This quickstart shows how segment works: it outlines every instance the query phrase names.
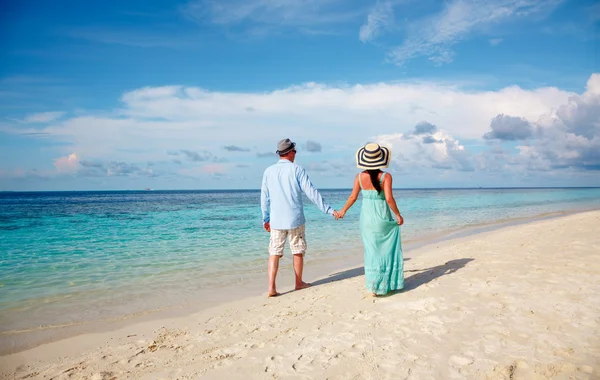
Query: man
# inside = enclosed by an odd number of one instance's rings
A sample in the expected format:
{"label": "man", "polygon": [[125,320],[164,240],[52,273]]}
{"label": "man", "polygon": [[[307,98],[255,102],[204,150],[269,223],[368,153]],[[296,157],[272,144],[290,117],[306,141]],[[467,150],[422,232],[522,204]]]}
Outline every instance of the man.
{"label": "man", "polygon": [[280,295],[276,289],[276,277],[279,265],[279,260],[283,256],[286,239],[289,239],[290,248],[293,255],[293,263],[295,274],[295,289],[299,290],[312,286],[302,280],[304,255],[306,250],[305,231],[305,220],[303,208],[302,191],[324,213],[332,215],[338,220],[338,213],[323,200],[321,195],[313,185],[303,168],[294,163],[296,152],[296,144],[289,139],[279,141],[276,152],[280,158],[278,162],[265,170],[261,190],[261,205],[264,229],[270,233],[268,274],[269,278],[269,297]]}

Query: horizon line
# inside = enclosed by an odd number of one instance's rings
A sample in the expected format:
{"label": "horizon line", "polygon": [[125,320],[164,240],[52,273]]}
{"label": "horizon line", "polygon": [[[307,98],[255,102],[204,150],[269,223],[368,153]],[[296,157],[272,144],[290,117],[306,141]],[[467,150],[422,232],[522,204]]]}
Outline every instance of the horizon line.
{"label": "horizon line", "polygon": [[[0,190],[0,193],[31,193],[86,192],[159,192],[177,191],[184,192],[188,191],[215,192],[247,192],[256,191],[260,192],[261,188],[229,189],[224,188],[222,189],[155,189],[148,188],[144,189],[98,189],[76,190]],[[600,186],[510,186],[506,187],[411,187],[394,187],[393,190],[490,190],[513,189],[600,189]],[[324,187],[317,190],[329,191],[334,190],[352,191],[352,188],[328,188]]]}

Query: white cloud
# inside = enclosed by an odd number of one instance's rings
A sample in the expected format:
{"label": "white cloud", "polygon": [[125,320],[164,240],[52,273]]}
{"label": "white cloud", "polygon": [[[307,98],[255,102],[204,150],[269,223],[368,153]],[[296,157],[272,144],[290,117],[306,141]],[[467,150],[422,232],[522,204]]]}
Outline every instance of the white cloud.
{"label": "white cloud", "polygon": [[381,32],[392,25],[394,21],[394,10],[390,1],[378,1],[367,17],[367,22],[361,26],[359,33],[359,38],[361,42],[365,43],[379,36]]}
{"label": "white cloud", "polygon": [[439,64],[451,62],[453,57],[452,46],[476,33],[482,32],[485,28],[516,19],[536,15],[546,15],[555,9],[563,0],[452,0],[444,8],[441,13],[410,23],[407,27],[407,35],[402,44],[389,52],[390,59],[395,63],[400,65],[409,60],[417,57],[424,56]]}
{"label": "white cloud", "polygon": [[534,122],[520,118],[501,114],[493,118],[490,125],[491,131],[482,136],[487,139],[521,141],[521,145],[517,146],[518,154],[513,156],[502,153],[506,161],[529,170],[546,171],[566,168],[592,170],[600,170],[600,74],[593,74],[588,81],[585,92],[581,95],[575,94],[569,97],[565,103],[557,107],[550,112],[542,115]]}
{"label": "white cloud", "polygon": [[64,112],[45,112],[41,113],[38,113],[27,115],[23,120],[24,123],[46,123],[54,121],[58,119],[64,115]]}
{"label": "white cloud", "polygon": [[67,156],[58,158],[54,160],[54,166],[58,173],[74,173],[78,170],[79,164],[79,157],[74,153],[72,153]]}
{"label": "white cloud", "polygon": [[[248,169],[239,169],[236,164],[256,159],[262,152],[273,152],[279,138],[289,137],[297,141],[332,141],[336,144],[322,144],[323,154],[331,153],[336,145],[345,147],[336,151],[341,160],[352,160],[355,149],[374,136],[393,145],[396,159],[411,162],[414,166],[466,171],[474,169],[498,167],[501,159],[514,167],[533,168],[570,166],[591,169],[596,164],[599,139],[600,75],[591,76],[585,93],[577,94],[550,87],[526,90],[514,86],[494,91],[467,90],[458,85],[430,83],[381,83],[364,85],[330,86],[313,83],[262,93],[214,92],[194,87],[174,86],[141,88],[122,95],[122,107],[111,112],[74,117],[54,122],[40,128],[0,125],[0,130],[17,134],[33,132],[45,133],[44,138],[69,143],[60,154],[76,152],[90,162],[112,163],[111,173],[137,172],[141,176],[147,161],[173,162],[173,154],[179,154],[180,168],[199,175],[232,174],[239,170],[249,177]],[[522,144],[521,154],[487,152],[485,157],[468,152],[473,140],[485,145],[482,138],[490,129],[490,124],[499,114],[510,115],[496,131],[512,130],[515,120],[519,125],[534,124],[536,133],[528,144]],[[56,161],[56,170],[71,173],[79,159],[62,157]],[[225,146],[251,147],[250,151],[228,155],[228,164],[221,159]],[[193,153],[184,156],[184,152],[194,152],[205,159],[193,160]],[[299,155],[300,160],[311,160],[306,156]],[[250,170],[260,170],[261,164]]]}
{"label": "white cloud", "polygon": [[[454,170],[469,171],[474,169],[469,154],[461,143],[446,131],[441,130],[429,123],[420,123],[415,128],[415,130],[411,132],[377,136],[373,139],[384,146],[390,147],[392,151],[392,158],[397,168],[411,168],[411,170],[419,170],[432,168],[448,170]],[[425,124],[433,127],[425,130],[421,127]]]}
{"label": "white cloud", "polygon": [[521,163],[526,162],[535,163],[535,167],[540,170],[547,170],[567,167],[594,170],[600,170],[600,74],[593,74],[587,82],[586,90],[583,94],[571,96],[566,103],[562,105],[555,111],[541,117],[538,121],[538,125],[540,137],[534,140],[528,145],[519,146],[520,152],[518,157]]}
{"label": "white cloud", "polygon": [[327,28],[357,20],[364,12],[364,7],[359,3],[357,7],[353,7],[342,0],[276,0],[194,0],[181,7],[181,11],[185,17],[200,23],[209,22],[222,26],[241,27],[245,30],[251,30],[255,32],[264,33],[271,30],[292,29],[309,34],[324,32],[320,28]]}
{"label": "white cloud", "polygon": [[504,41],[503,40],[502,38],[495,38],[493,39],[489,39],[489,42],[491,46],[497,46]]}
{"label": "white cloud", "polygon": [[[145,88],[125,93],[122,98],[123,106],[114,116],[80,116],[49,125],[40,131],[72,142],[80,151],[97,155],[109,155],[132,146],[139,146],[155,151],[185,149],[195,151],[228,145],[244,145],[255,144],[263,150],[271,151],[271,145],[265,145],[264,136],[289,135],[299,140],[328,139],[339,141],[341,130],[348,136],[356,136],[345,143],[361,142],[374,131],[383,133],[407,131],[424,118],[463,138],[480,138],[486,131],[492,118],[501,113],[533,120],[565,103],[574,94],[553,88],[530,90],[510,87],[497,91],[467,91],[455,86],[426,83],[409,83],[333,86],[311,83],[265,93],[236,93],[212,92],[193,87],[169,87]],[[20,127],[18,133],[29,132]],[[247,107],[252,107],[254,111],[248,112]],[[415,111],[414,104],[420,105]]]}

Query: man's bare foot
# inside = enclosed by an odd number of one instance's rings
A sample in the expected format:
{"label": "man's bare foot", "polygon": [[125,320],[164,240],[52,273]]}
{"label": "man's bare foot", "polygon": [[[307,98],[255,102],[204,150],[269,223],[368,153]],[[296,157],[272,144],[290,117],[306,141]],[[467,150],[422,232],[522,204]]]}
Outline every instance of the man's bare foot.
{"label": "man's bare foot", "polygon": [[268,295],[269,299],[271,297],[276,297],[280,295],[281,294],[276,291],[269,291]]}
{"label": "man's bare foot", "polygon": [[312,284],[304,282],[303,281],[300,285],[296,285],[295,290],[299,290],[307,288],[312,286]]}

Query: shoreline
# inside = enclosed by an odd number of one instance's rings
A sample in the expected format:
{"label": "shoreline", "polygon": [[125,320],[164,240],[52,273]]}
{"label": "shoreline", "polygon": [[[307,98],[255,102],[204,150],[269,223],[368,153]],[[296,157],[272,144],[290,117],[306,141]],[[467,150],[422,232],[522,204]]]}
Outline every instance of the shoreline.
{"label": "shoreline", "polygon": [[1,378],[71,375],[78,377],[101,378],[103,373],[120,378],[255,378],[291,375],[302,378],[399,378],[549,379],[560,378],[591,379],[600,374],[600,287],[600,211],[590,211],[502,228],[415,249],[405,263],[405,291],[374,299],[365,293],[361,267],[342,269],[314,282],[313,288],[286,293],[280,297],[255,296],[220,304],[191,315],[144,321],[106,332],[83,334],[0,357]]}
{"label": "shoreline", "polygon": [[[201,305],[191,302],[140,311],[100,320],[80,321],[55,325],[42,325],[20,330],[11,330],[0,332],[0,356],[14,354],[40,346],[85,334],[96,333],[106,333],[140,323],[145,323],[165,319],[186,317],[222,305],[263,296],[266,281],[261,277],[252,278],[239,286],[243,286],[241,291],[233,293],[224,291],[216,292],[212,289],[199,292],[197,298]],[[589,208],[557,212],[545,213],[526,218],[515,218],[471,226],[467,226],[437,234],[425,236],[403,242],[404,258],[410,260],[412,252],[459,239],[468,238],[506,228],[590,212],[600,211],[600,209]],[[336,254],[332,256],[318,257],[308,255],[305,265],[305,275],[313,283],[321,284],[337,271],[355,271],[362,266],[362,251],[358,242],[357,245],[343,255]],[[287,254],[279,267],[278,285],[285,292],[289,292],[292,287],[285,281],[293,269]],[[228,290],[235,289],[234,284],[228,284]]]}

